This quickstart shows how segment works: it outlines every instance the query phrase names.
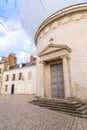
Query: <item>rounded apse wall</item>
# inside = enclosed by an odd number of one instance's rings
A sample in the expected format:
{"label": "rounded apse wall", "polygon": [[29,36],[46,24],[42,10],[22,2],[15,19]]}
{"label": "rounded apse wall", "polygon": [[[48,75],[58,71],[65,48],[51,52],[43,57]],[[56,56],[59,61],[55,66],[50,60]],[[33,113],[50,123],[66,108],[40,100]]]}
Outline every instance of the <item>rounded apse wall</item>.
{"label": "rounded apse wall", "polygon": [[[53,44],[63,45],[67,45],[72,51],[70,54],[70,69],[71,73],[72,89],[72,94],[73,96],[77,96],[81,98],[86,98],[87,100],[87,5],[86,3],[84,4],[79,4],[72,6],[69,7],[59,11],[52,15],[42,23],[37,32],[35,36],[35,41],[37,48],[37,52],[38,54],[47,46],[52,43]],[[39,61],[39,58],[38,59]]]}

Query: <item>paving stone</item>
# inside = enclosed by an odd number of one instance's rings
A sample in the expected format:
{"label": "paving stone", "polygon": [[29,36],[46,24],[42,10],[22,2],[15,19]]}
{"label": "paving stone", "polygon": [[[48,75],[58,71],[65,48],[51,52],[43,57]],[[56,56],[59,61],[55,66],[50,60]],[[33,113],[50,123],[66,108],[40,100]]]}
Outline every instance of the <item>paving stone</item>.
{"label": "paving stone", "polygon": [[33,105],[27,102],[33,99],[33,96],[31,95],[0,95],[0,130],[87,130],[87,119],[76,117],[60,113],[61,112],[53,111],[43,108],[39,107],[40,106]]}

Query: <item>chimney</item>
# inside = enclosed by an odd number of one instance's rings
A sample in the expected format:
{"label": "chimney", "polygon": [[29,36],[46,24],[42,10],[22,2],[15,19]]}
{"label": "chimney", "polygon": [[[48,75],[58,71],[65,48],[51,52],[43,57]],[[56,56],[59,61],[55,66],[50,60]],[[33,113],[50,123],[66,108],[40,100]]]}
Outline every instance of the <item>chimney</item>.
{"label": "chimney", "polygon": [[9,66],[13,66],[17,65],[17,59],[15,55],[15,54],[10,53],[8,56],[8,62]]}
{"label": "chimney", "polygon": [[35,57],[31,55],[30,58],[30,63],[32,63],[36,61],[36,58]]}

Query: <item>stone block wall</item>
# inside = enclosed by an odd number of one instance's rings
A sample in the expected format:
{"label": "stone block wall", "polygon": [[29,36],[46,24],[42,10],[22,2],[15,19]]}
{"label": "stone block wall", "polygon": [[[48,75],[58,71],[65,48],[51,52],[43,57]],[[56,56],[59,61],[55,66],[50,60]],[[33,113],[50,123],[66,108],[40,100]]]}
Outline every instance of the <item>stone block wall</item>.
{"label": "stone block wall", "polygon": [[[37,52],[40,53],[47,45],[51,43],[61,45],[68,45],[68,47],[72,50],[70,54],[70,68],[71,76],[70,74],[71,80],[71,94],[72,96],[76,96],[83,99],[87,99],[87,14],[86,12],[82,12],[81,15],[79,13],[75,14],[74,19],[73,19],[72,14],[71,14],[67,16],[71,18],[71,22],[70,19],[68,22],[66,19],[66,23],[63,23],[63,21],[61,21],[61,25],[55,24],[51,22],[51,25],[50,23],[43,29],[38,38],[37,43]],[[50,38],[54,39],[54,40],[50,42]],[[45,31],[47,27],[47,31],[45,33],[44,29]],[[73,20],[75,19],[77,19],[78,20]],[[53,26],[54,24],[55,26],[55,27]],[[82,18],[83,17],[85,18]]]}

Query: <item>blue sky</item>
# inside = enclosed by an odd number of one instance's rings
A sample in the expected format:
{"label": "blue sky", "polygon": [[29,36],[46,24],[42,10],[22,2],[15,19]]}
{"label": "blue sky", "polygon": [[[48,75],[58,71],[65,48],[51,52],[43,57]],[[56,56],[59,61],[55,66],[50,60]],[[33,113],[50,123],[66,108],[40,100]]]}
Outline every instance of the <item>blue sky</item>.
{"label": "blue sky", "polygon": [[[0,0],[0,24],[1,22],[0,27],[0,57],[4,56],[8,56],[9,53],[15,53],[18,59],[18,63],[23,62],[28,62],[29,60],[29,58],[31,54],[35,55],[36,53],[36,48],[34,44],[32,44],[32,40],[28,33],[25,29],[22,28],[22,26],[20,18],[20,12],[21,14],[20,10],[21,6],[20,8],[20,3],[18,0],[16,7],[14,7],[14,0],[8,0],[8,4],[5,3],[5,0]],[[2,27],[2,22],[5,25],[3,26]],[[4,16],[6,17],[3,17]]]}
{"label": "blue sky", "polygon": [[[34,40],[33,39],[36,31],[42,22],[49,16],[53,13],[65,7],[78,3],[85,2],[85,0],[70,0],[66,2],[64,1],[66,0],[51,0],[49,3],[49,0],[42,0],[44,7],[44,9],[42,6],[39,0],[18,0],[15,8],[14,5],[15,0],[8,0],[8,4],[5,3],[5,0],[0,0],[0,37],[0,57],[5,56],[6,56],[10,53],[15,53],[18,59],[18,63],[23,62],[27,62],[29,61],[29,57],[31,54],[36,55],[36,48],[34,44]],[[5,26],[2,26],[2,22],[3,24]],[[3,17],[4,16],[6,17]]]}

